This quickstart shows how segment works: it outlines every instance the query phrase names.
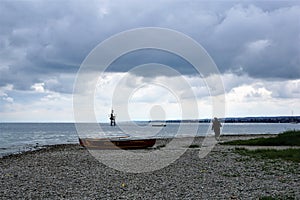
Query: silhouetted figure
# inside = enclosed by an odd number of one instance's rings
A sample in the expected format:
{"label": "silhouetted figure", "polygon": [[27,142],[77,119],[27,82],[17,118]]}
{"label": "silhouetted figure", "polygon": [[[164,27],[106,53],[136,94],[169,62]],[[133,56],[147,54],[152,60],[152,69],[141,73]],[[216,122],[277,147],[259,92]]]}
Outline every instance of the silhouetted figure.
{"label": "silhouetted figure", "polygon": [[216,140],[217,139],[218,140],[220,136],[220,127],[222,127],[222,126],[217,117],[215,117],[212,123],[212,130],[214,130]]}
{"label": "silhouetted figure", "polygon": [[115,126],[116,124],[115,120],[116,116],[114,114],[113,108],[112,111],[110,115],[110,122],[111,120],[110,124],[111,126]]}

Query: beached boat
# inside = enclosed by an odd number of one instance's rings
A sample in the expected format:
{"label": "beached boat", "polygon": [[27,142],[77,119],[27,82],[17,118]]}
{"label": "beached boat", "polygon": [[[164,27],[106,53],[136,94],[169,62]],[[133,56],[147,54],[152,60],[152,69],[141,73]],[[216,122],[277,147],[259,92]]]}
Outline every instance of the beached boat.
{"label": "beached boat", "polygon": [[79,138],[79,141],[80,145],[85,147],[89,149],[144,149],[146,148],[153,147],[156,141],[156,139],[139,139],[119,138]]}

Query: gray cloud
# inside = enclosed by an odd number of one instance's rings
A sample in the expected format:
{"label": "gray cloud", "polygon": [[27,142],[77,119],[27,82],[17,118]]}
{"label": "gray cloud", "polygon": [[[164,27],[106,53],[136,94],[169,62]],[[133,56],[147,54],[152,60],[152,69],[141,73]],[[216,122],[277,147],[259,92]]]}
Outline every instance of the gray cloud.
{"label": "gray cloud", "polygon": [[[193,1],[161,1],[154,3],[142,1],[92,1],[88,3],[84,1],[4,1],[0,2],[0,77],[0,87],[12,83],[16,89],[27,90],[35,83],[46,81],[52,78],[63,82],[61,74],[75,74],[83,60],[94,47],[100,42],[112,35],[127,29],[148,26],[156,26],[175,29],[190,36],[202,44],[215,61],[221,72],[230,72],[240,74],[247,74],[252,77],[292,79],[300,78],[300,49],[300,3],[296,1],[278,1],[274,2],[258,1],[237,1],[227,2]],[[172,66],[184,74],[194,74],[192,67],[186,67],[185,62],[177,58],[153,53],[142,56],[138,54],[132,55],[118,61],[111,67],[111,71],[122,71],[126,70],[125,66],[148,63],[153,58],[158,62]],[[62,92],[70,92],[72,87],[60,88],[61,84],[53,82],[46,87],[52,90]],[[69,86],[73,79],[67,79]]]}

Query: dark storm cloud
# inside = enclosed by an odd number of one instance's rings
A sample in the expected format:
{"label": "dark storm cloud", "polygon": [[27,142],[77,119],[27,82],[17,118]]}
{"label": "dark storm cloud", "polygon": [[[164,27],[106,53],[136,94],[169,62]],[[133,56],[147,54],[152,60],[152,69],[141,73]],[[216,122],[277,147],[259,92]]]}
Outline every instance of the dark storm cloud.
{"label": "dark storm cloud", "polygon": [[248,74],[253,77],[278,78],[284,78],[291,79],[300,77],[300,51],[299,47],[300,41],[299,37],[300,31],[300,6],[296,7],[283,8],[269,12],[265,12],[260,8],[251,5],[247,7],[235,6],[228,11],[225,18],[222,23],[216,26],[211,37],[212,39],[208,45],[211,49],[212,55],[220,68],[224,71],[243,72]]}
{"label": "dark storm cloud", "polygon": [[0,69],[1,73],[0,85],[4,85],[10,83],[17,89],[29,89],[34,82],[41,82],[46,79],[50,75],[62,73],[71,73],[75,74],[78,69],[81,62],[88,53],[99,41],[94,37],[90,37],[89,34],[100,35],[98,30],[94,28],[90,28],[90,34],[87,27],[95,27],[88,18],[80,19],[80,14],[84,15],[88,15],[88,10],[94,10],[83,3],[83,6],[77,5],[70,6],[70,2],[64,1],[33,2],[29,1],[1,1],[0,5],[1,25],[0,33],[1,39],[0,47],[1,57]]}
{"label": "dark storm cloud", "polygon": [[[142,50],[133,51],[121,56],[112,63],[106,70],[110,72],[117,71],[126,72],[131,70],[135,67],[141,66],[145,64],[153,63],[153,66],[157,63],[168,66],[177,70],[181,74],[195,74],[198,72],[194,68],[188,61],[181,57],[175,54],[166,51],[154,49],[146,49]],[[138,71],[136,75],[143,76],[153,77],[162,75],[161,71],[153,70],[150,64],[147,68],[146,66],[143,71]],[[132,73],[136,73],[135,71]]]}
{"label": "dark storm cloud", "polygon": [[[300,78],[300,62],[299,58],[300,34],[300,9],[298,1],[278,1],[274,2],[268,1],[234,1],[230,2],[198,1],[159,1],[155,3],[143,1],[34,1],[6,1],[2,0],[0,4],[0,85],[13,84],[16,89],[29,90],[34,83],[45,82],[45,87],[55,91],[63,91],[70,90],[69,86],[62,90],[59,81],[63,81],[60,75],[65,74],[75,74],[83,60],[94,47],[102,41],[114,34],[128,29],[149,26],[156,26],[174,29],[182,32],[193,38],[202,44],[217,64],[221,72],[229,72],[247,74],[253,77],[278,78],[289,79]],[[121,59],[111,66],[111,71],[124,71],[126,64],[127,66],[151,62],[160,61],[177,69],[184,74],[193,74],[194,70],[190,67],[187,68],[184,61],[165,54],[155,54],[154,61],[152,61],[153,55],[144,56],[138,55],[132,55],[122,60]],[[49,79],[58,81],[54,85]],[[71,86],[73,80],[68,78]]]}

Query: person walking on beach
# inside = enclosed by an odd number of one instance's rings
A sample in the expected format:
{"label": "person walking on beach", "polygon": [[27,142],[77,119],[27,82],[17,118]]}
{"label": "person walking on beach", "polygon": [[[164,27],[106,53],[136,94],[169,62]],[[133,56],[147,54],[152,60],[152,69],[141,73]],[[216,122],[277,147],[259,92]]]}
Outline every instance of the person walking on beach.
{"label": "person walking on beach", "polygon": [[220,136],[220,127],[222,127],[221,123],[220,122],[217,117],[214,117],[214,119],[212,123],[212,130],[214,130],[216,140],[217,139],[218,140]]}

